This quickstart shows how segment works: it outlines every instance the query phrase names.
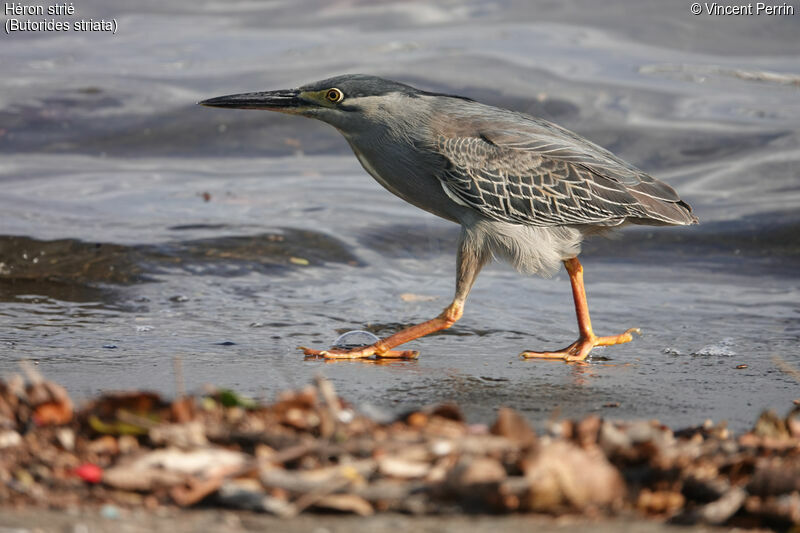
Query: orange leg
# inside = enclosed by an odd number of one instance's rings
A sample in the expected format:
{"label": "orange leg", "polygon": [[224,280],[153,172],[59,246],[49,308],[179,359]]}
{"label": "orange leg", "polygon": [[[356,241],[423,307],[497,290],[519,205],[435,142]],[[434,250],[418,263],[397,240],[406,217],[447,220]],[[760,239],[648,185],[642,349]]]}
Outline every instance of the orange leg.
{"label": "orange leg", "polygon": [[590,319],[583,280],[583,268],[576,257],[563,262],[570,277],[579,330],[579,339],[562,350],[553,352],[542,352],[526,351],[520,354],[523,358],[539,358],[562,359],[566,361],[581,361],[586,359],[593,347],[615,345],[632,341],[632,333],[641,334],[639,328],[632,328],[619,335],[598,337],[593,332]]}
{"label": "orange leg", "polygon": [[462,317],[464,304],[478,274],[490,256],[486,252],[476,251],[480,249],[468,242],[469,236],[463,231],[457,261],[456,293],[453,302],[437,317],[427,321],[404,329],[371,345],[350,350],[333,349],[327,350],[317,350],[299,346],[306,356],[316,356],[331,359],[361,359],[373,356],[380,358],[397,358],[414,359],[419,356],[419,352],[414,350],[393,350],[393,348],[426,335],[449,328]]}
{"label": "orange leg", "polygon": [[426,335],[451,327],[463,315],[463,304],[455,300],[451,305],[444,309],[440,315],[433,319],[404,329],[371,345],[351,350],[332,349],[323,351],[300,347],[306,356],[319,356],[330,359],[352,359],[367,358],[374,355],[380,358],[396,358],[415,359],[419,356],[419,352],[414,350],[392,350],[392,348]]}

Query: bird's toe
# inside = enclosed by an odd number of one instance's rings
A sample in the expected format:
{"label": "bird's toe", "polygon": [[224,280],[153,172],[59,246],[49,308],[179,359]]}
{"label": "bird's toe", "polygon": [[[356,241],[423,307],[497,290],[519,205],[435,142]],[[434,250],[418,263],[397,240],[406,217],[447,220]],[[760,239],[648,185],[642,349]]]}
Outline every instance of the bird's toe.
{"label": "bird's toe", "polygon": [[420,352],[416,350],[390,350],[380,353],[376,352],[375,357],[381,359],[415,359],[419,358]]}

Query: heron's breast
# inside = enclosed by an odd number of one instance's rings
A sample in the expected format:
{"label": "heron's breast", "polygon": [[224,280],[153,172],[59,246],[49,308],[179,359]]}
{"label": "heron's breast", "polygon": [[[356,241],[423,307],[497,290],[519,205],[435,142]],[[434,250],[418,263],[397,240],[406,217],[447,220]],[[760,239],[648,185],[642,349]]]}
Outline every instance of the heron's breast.
{"label": "heron's breast", "polygon": [[389,191],[398,196],[405,199],[401,192],[388,180],[383,177],[379,171],[375,168],[367,157],[362,153],[354,148],[354,153],[364,169],[380,184]]}
{"label": "heron's breast", "polygon": [[436,169],[428,166],[422,161],[416,160],[417,154],[408,155],[402,148],[391,154],[385,154],[371,150],[363,150],[351,143],[354,153],[365,170],[380,184],[389,191],[409,203],[443,218],[456,222],[461,220],[460,211],[466,208],[455,203],[445,194],[440,181],[433,174]]}

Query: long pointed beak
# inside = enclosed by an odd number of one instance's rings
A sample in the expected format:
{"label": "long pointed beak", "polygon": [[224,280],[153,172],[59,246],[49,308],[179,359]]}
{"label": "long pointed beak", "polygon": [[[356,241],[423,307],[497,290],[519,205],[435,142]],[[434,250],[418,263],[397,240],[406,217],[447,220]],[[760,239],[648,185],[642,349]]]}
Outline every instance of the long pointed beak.
{"label": "long pointed beak", "polygon": [[230,95],[217,97],[198,102],[199,105],[214,107],[246,109],[262,109],[276,111],[290,112],[302,106],[306,105],[299,97],[299,91],[295,90],[279,90],[273,91],[247,93]]}

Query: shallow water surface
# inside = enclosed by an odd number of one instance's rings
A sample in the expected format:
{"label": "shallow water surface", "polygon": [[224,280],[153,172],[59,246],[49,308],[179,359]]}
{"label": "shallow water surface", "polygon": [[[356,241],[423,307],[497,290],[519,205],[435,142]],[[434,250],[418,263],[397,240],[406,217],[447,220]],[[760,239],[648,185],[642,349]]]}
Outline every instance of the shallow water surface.
{"label": "shallow water surface", "polygon": [[[589,17],[585,3],[402,2],[360,3],[145,3],[133,11],[121,2],[86,1],[78,5],[83,16],[119,17],[118,35],[4,35],[0,92],[0,373],[13,372],[19,359],[35,360],[45,375],[65,384],[76,396],[133,386],[175,393],[173,362],[179,356],[188,390],[208,382],[267,399],[286,387],[302,386],[319,372],[333,380],[343,396],[376,416],[435,402],[458,402],[472,421],[487,422],[501,404],[521,409],[534,421],[593,412],[610,417],[656,418],[678,426],[725,419],[738,431],[749,426],[763,408],[788,409],[800,388],[775,361],[800,366],[800,127],[800,45],[792,19],[711,20],[663,2],[617,2]],[[462,320],[450,330],[412,343],[423,354],[418,361],[370,362],[304,360],[296,346],[326,347],[342,332],[362,328],[381,336],[436,315],[452,298],[457,227],[402,203],[367,176],[336,131],[316,122],[274,114],[198,108],[193,102],[221,94],[291,86],[343,72],[369,72],[535,114],[580,132],[676,187],[703,222],[693,228],[630,228],[616,238],[587,242],[582,258],[595,331],[609,335],[637,325],[645,334],[626,345],[595,350],[587,365],[518,359],[520,350],[560,348],[574,340],[576,329],[568,281],[563,271],[554,279],[522,277],[503,265],[492,265],[480,275]]]}

